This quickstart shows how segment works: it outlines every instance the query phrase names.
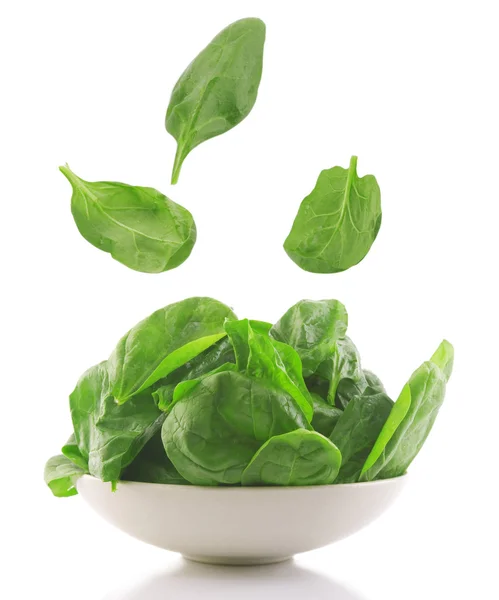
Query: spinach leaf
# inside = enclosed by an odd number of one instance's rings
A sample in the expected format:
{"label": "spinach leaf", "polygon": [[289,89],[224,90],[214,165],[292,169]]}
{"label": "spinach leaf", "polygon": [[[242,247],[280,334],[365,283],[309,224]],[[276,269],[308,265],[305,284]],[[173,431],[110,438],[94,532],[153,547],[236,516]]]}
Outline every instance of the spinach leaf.
{"label": "spinach leaf", "polygon": [[316,432],[301,429],[270,438],[257,452],[242,474],[242,485],[248,486],[255,485],[276,485],[291,486],[322,485],[331,484],[337,476],[341,463],[341,454],[337,447],[327,438]]}
{"label": "spinach leaf", "polygon": [[201,353],[225,336],[224,323],[226,319],[234,319],[235,315],[229,307],[213,299],[204,297],[194,297],[167,306],[155,312],[132,328],[120,341],[108,360],[108,368],[112,393],[119,403],[123,403],[136,394],[146,389]]}
{"label": "spinach leaf", "polygon": [[88,472],[88,461],[82,454],[79,448],[74,434],[72,434],[68,440],[61,450],[63,455],[75,464],[86,472]]}
{"label": "spinach leaf", "polygon": [[141,393],[122,405],[117,404],[111,392],[106,361],[91,368],[82,375],[70,397],[70,405],[76,441],[82,456],[87,460],[90,474],[104,481],[117,481],[123,469],[132,462],[147,442],[160,428],[165,416],[157,407],[149,389]]}
{"label": "spinach leaf", "polygon": [[292,397],[266,380],[254,379],[240,372],[227,371],[207,375],[196,382],[186,382],[177,387],[173,404],[162,428],[162,439],[168,456],[179,473],[191,483],[199,485],[239,484],[244,470],[260,446],[272,436],[301,428],[310,428],[302,412]]}
{"label": "spinach leaf", "polygon": [[353,156],[348,169],[337,167],[322,171],[313,190],[302,202],[290,232],[284,244],[285,251],[294,262],[304,270],[316,273],[334,273],[343,271],[357,264],[366,256],[378,233],[381,223],[381,207],[379,187],[374,176],[369,175],[359,178],[356,171],[357,157]]}
{"label": "spinach leaf", "polygon": [[153,188],[135,186],[114,182],[87,182],[76,176],[67,165],[59,168],[72,185],[71,210],[79,232],[86,240],[99,249],[109,253],[114,259],[132,269],[143,272],[156,273],[167,271],[180,265],[189,257],[196,240],[196,226],[190,212]]}
{"label": "spinach leaf", "polygon": [[329,404],[318,395],[311,392],[311,396],[313,404],[313,418],[311,424],[315,431],[316,431],[327,437],[329,437],[342,414],[343,414],[343,411],[336,407]]}
{"label": "spinach leaf", "polygon": [[48,460],[45,467],[44,476],[45,482],[56,497],[69,497],[77,494],[76,480],[87,472],[76,465],[64,456],[60,455],[52,457]]}
{"label": "spinach leaf", "polygon": [[187,485],[190,483],[182,477],[177,471],[166,454],[161,438],[160,431],[152,437],[152,438],[131,464],[127,467],[121,477],[122,480],[142,482],[157,483],[179,485]]}
{"label": "spinach leaf", "polygon": [[172,175],[172,185],[177,182],[183,161],[192,149],[204,141],[228,131],[239,123],[249,114],[255,103],[262,72],[263,52],[265,37],[265,25],[261,20],[254,18],[244,18],[233,23],[220,32],[204,50],[190,63],[174,87],[166,115],[166,129],[177,141],[177,148]]}
{"label": "spinach leaf", "polygon": [[271,338],[265,334],[261,334],[254,330],[250,322],[246,319],[238,321],[226,321],[225,328],[234,348],[238,370],[244,372],[251,377],[266,379],[287,392],[296,402],[310,423],[313,413],[311,398],[302,376],[302,365],[298,354],[292,347]]}
{"label": "spinach leaf", "polygon": [[439,347],[430,361],[425,362],[413,374],[403,389],[362,469],[361,480],[384,479],[403,475],[419,451],[430,432],[444,398],[447,381],[451,373],[454,353],[451,345],[445,340]]}
{"label": "spinach leaf", "polygon": [[342,303],[336,300],[324,300],[320,301],[302,300],[290,308],[272,328],[269,333],[274,338],[291,346],[296,350],[302,362],[303,368],[303,375],[307,377],[313,374],[321,363],[331,355],[337,341],[344,338],[347,329],[348,321],[347,311]]}
{"label": "spinach leaf", "polygon": [[355,397],[349,402],[331,434],[330,438],[340,451],[342,456],[342,465],[336,483],[350,483],[358,480],[367,457],[372,449],[377,438],[390,413],[393,403],[384,393],[376,393],[372,395],[368,393],[364,395]]}

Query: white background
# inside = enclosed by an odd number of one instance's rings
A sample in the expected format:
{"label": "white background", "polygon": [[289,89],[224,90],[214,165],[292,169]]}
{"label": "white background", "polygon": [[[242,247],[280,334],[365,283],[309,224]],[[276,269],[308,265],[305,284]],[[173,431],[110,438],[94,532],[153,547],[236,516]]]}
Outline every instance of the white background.
{"label": "white background", "polygon": [[[382,600],[499,597],[496,584],[498,399],[497,369],[498,337],[497,248],[499,139],[497,69],[499,50],[496,2],[311,1],[301,2],[237,1],[121,2],[11,0],[2,4],[0,22],[2,85],[0,118],[2,233],[2,396],[1,401],[2,523],[0,542],[4,551],[0,596],[7,598],[93,599],[226,598],[317,598]],[[175,555],[136,542],[97,519],[79,498],[54,499],[42,481],[44,461],[57,452],[71,430],[67,397],[82,370],[106,357],[124,331],[157,308],[192,295],[210,295],[231,305],[239,316],[274,320],[300,298],[338,298],[348,306],[351,332],[367,367],[379,374],[394,397],[413,370],[431,354],[444,336],[455,345],[456,361],[446,401],[429,440],[411,468],[411,483],[394,508],[373,526],[342,543],[301,557],[294,566],[229,570],[183,565]],[[239,127],[200,146],[186,159],[178,186],[168,185],[176,142],[164,131],[164,115],[173,84],[190,61],[227,23],[245,16],[260,16],[268,25],[263,79],[255,109]],[[56,167],[67,162],[83,179],[119,181],[155,187],[193,211],[199,234],[192,256],[177,270],[157,275],[134,273],[87,243],[77,232],[70,211],[70,186]],[[302,198],[311,190],[321,169],[348,164],[351,154],[359,155],[359,174],[374,173],[382,189],[383,225],[371,252],[361,264],[339,275],[318,275],[302,272],[281,248]]]}

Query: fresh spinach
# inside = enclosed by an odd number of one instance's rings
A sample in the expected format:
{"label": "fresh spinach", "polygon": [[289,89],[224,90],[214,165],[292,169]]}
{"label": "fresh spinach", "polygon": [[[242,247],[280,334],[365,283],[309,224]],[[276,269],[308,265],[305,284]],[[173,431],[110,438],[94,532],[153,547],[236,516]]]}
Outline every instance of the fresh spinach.
{"label": "fresh spinach", "polygon": [[197,382],[189,382],[189,386],[184,385],[181,394],[176,392],[173,404],[162,428],[162,437],[167,455],[181,475],[193,484],[202,485],[239,484],[244,470],[260,446],[272,436],[298,429],[308,429],[309,425],[298,405],[287,393],[265,380],[254,379],[244,373],[226,371],[205,376]]}
{"label": "fresh spinach", "polygon": [[343,413],[342,409],[332,406],[323,399],[318,394],[311,392],[311,396],[313,404],[313,418],[311,424],[314,430],[327,437],[330,436],[339,419]]}
{"label": "fresh spinach", "polygon": [[285,251],[294,262],[304,270],[316,273],[334,273],[343,271],[359,263],[367,254],[377,236],[381,223],[381,207],[379,187],[374,176],[368,175],[361,178],[357,175],[357,157],[353,156],[348,169],[337,167],[322,171],[313,190],[302,202],[290,232],[284,244]]}
{"label": "fresh spinach", "polygon": [[163,445],[160,431],[151,438],[144,448],[131,464],[127,467],[121,477],[122,480],[131,481],[179,485],[187,485],[190,483],[180,475],[167,456]]}
{"label": "fresh spinach", "polygon": [[265,24],[258,18],[245,18],[231,24],[219,33],[205,49],[190,63],[174,87],[166,115],[166,130],[177,140],[177,149],[172,174],[172,185],[177,182],[182,164],[189,152],[201,143],[211,138],[226,132],[238,124],[249,114],[255,103],[262,73],[263,51],[265,39]]}
{"label": "fresh spinach", "polygon": [[226,319],[236,319],[235,315],[229,307],[213,299],[204,297],[194,297],[167,306],[155,312],[132,328],[119,342],[109,359],[107,364],[113,395],[119,403],[123,403],[136,394],[146,389],[197,356],[225,336],[224,323]]}
{"label": "fresh spinach", "polygon": [[303,375],[307,377],[315,373],[319,365],[332,354],[336,342],[344,337],[347,329],[348,321],[347,311],[342,303],[336,300],[324,300],[320,301],[302,300],[289,309],[273,327],[269,332],[272,337],[293,347],[298,353],[303,365]]}
{"label": "fresh spinach", "polygon": [[70,438],[68,440],[61,450],[62,454],[72,462],[78,466],[87,473],[88,471],[88,459],[83,456],[78,446],[75,435],[71,434]]}
{"label": "fresh spinach", "polygon": [[44,480],[56,497],[69,497],[77,494],[76,481],[87,472],[76,465],[64,456],[59,455],[51,458],[47,461],[44,472]]}
{"label": "fresh spinach", "polygon": [[342,458],[342,464],[336,483],[348,483],[358,481],[363,466],[378,436],[390,413],[393,403],[384,393],[366,394],[354,397],[347,405],[330,436],[330,438],[340,451]]}
{"label": "fresh spinach", "polygon": [[361,480],[368,481],[374,479],[384,479],[403,475],[421,448],[431,429],[444,399],[447,381],[452,371],[454,353],[451,344],[444,339],[431,360],[424,363],[413,374],[403,389],[362,469]]}
{"label": "fresh spinach", "polygon": [[106,361],[91,368],[82,375],[70,397],[70,405],[75,437],[80,452],[87,462],[90,474],[104,481],[117,481],[123,469],[131,463],[148,441],[160,428],[165,416],[157,407],[149,390],[138,394],[124,404],[119,406],[111,392]]}
{"label": "fresh spinach", "polygon": [[237,368],[252,377],[266,379],[285,391],[296,401],[310,423],[313,415],[312,401],[302,375],[302,366],[298,353],[291,346],[270,338],[268,334],[261,334],[254,330],[249,320],[245,319],[238,321],[226,321],[225,329],[235,350]]}
{"label": "fresh spinach", "polygon": [[259,485],[302,486],[311,485],[324,485],[333,483],[337,476],[341,463],[341,454],[337,447],[328,439],[315,431],[308,431],[302,429],[272,437],[260,448],[242,474],[242,485],[250,486]]}
{"label": "fresh spinach", "polygon": [[190,212],[153,188],[135,186],[114,182],[87,182],[75,175],[67,165],[59,168],[72,186],[71,210],[78,230],[85,239],[97,248],[109,253],[117,261],[134,270],[149,273],[160,273],[177,267],[189,257],[196,240],[196,226]]}

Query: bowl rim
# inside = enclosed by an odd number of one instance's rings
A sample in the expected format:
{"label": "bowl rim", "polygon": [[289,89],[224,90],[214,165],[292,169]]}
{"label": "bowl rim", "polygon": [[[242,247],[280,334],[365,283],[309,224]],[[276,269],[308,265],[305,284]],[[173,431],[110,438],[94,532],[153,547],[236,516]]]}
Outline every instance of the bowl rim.
{"label": "bowl rim", "polygon": [[[360,482],[303,486],[209,486],[174,484],[169,484],[153,482],[146,482],[123,480],[117,480],[117,489],[122,486],[131,487],[153,486],[166,489],[170,488],[188,490],[202,490],[202,493],[239,493],[243,492],[248,493],[262,493],[270,491],[283,493],[301,490],[301,491],[312,490],[347,488],[357,488],[379,486],[377,487],[392,485],[397,481],[402,482],[407,480],[408,474],[406,471],[403,475],[389,478],[370,481]],[[104,484],[108,484],[111,491],[112,482],[105,482],[95,476],[88,474],[83,474],[76,483],[77,488],[81,479],[93,480]]]}

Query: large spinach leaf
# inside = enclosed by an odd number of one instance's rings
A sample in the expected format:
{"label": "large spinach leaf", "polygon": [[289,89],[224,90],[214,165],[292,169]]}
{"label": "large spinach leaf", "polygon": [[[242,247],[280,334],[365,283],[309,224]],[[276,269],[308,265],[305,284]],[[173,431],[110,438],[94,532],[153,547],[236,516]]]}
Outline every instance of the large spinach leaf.
{"label": "large spinach leaf", "polygon": [[273,339],[266,334],[257,333],[248,319],[236,321],[227,321],[225,328],[234,348],[236,359],[237,368],[251,377],[269,380],[272,384],[281,388],[292,396],[310,423],[313,415],[312,401],[302,375],[302,365],[298,354],[292,347]]}
{"label": "large spinach leaf", "polygon": [[73,191],[71,202],[71,210],[79,232],[86,240],[99,249],[109,253],[114,259],[132,269],[143,272],[156,273],[167,271],[180,265],[189,257],[196,240],[196,227],[190,212],[153,188],[135,186],[114,182],[87,182],[76,176],[67,165],[59,168],[71,184]]}
{"label": "large spinach leaf", "polygon": [[337,167],[322,171],[312,192],[302,202],[290,232],[284,244],[285,251],[295,263],[304,270],[317,273],[333,273],[343,271],[357,264],[366,256],[378,233],[381,223],[381,207],[379,187],[374,176],[369,175],[359,178],[356,171],[357,157],[353,156],[348,169]]}
{"label": "large spinach leaf", "polygon": [[361,396],[356,396],[349,402],[329,437],[339,449],[342,456],[342,464],[336,483],[342,483],[357,482],[366,459],[373,447],[380,432],[390,413],[393,403],[384,393],[367,393]]}
{"label": "large spinach leaf", "polygon": [[337,447],[329,440],[317,432],[304,430],[297,430],[270,438],[257,452],[242,474],[242,486],[263,485],[298,486],[313,485],[324,485],[333,483],[338,473],[341,463],[341,454]]}
{"label": "large spinach leaf", "polygon": [[87,460],[89,473],[105,481],[117,481],[123,469],[131,463],[147,442],[160,428],[165,416],[157,407],[152,397],[151,391],[147,390],[135,396],[123,405],[118,405],[111,392],[106,361],[93,367],[82,375],[70,397],[70,405],[75,437],[80,453]]}
{"label": "large spinach leaf", "polygon": [[452,346],[445,340],[439,347],[430,361],[425,362],[413,374],[403,389],[362,469],[361,480],[384,479],[403,475],[419,451],[430,432],[445,396],[446,383],[451,373],[454,355]]}
{"label": "large spinach leaf", "polygon": [[225,336],[224,323],[226,319],[234,319],[235,315],[229,307],[213,299],[204,297],[194,297],[167,306],[155,312],[132,328],[119,342],[108,361],[108,369],[113,395],[119,403],[123,403],[136,394],[146,389],[195,357]]}
{"label": "large spinach leaf", "polygon": [[61,455],[57,455],[49,459],[46,464],[44,472],[44,480],[56,497],[69,497],[77,494],[76,482],[86,471],[82,469],[67,458]]}
{"label": "large spinach leaf", "polygon": [[240,372],[226,371],[205,376],[196,382],[187,382],[177,387],[173,404],[162,428],[162,439],[168,456],[179,473],[190,482],[197,485],[237,484],[241,482],[242,473],[260,446],[271,437],[297,429],[310,427],[302,412],[292,397],[266,380],[256,379]]}
{"label": "large spinach leaf", "polygon": [[336,300],[324,300],[320,301],[302,300],[290,308],[272,328],[269,333],[274,338],[291,346],[296,350],[302,362],[304,378],[312,375],[317,369],[319,365],[331,355],[337,341],[344,338],[347,329],[348,321],[347,311],[342,303]]}
{"label": "large spinach leaf", "polygon": [[179,474],[166,454],[162,441],[160,431],[152,437],[152,438],[131,464],[127,467],[121,477],[122,480],[142,482],[157,483],[179,485],[187,485],[190,483]]}
{"label": "large spinach leaf", "polygon": [[234,22],[219,33],[212,41],[188,66],[174,87],[166,115],[166,129],[177,141],[177,149],[172,174],[172,184],[177,182],[183,161],[192,149],[204,141],[228,131],[243,120],[249,113],[255,103],[262,72],[263,52],[265,37],[265,25],[261,20],[254,18],[246,18]]}

